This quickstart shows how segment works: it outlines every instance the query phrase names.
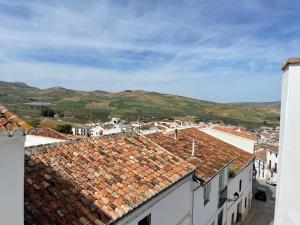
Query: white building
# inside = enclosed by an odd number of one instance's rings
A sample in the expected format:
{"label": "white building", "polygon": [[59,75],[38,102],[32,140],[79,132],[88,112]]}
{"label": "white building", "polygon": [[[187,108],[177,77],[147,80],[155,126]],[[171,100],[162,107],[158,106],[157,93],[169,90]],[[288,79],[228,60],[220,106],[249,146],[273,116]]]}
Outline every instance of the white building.
{"label": "white building", "polygon": [[177,157],[138,134],[125,135],[121,134],[117,136],[111,136],[96,138],[86,138],[78,141],[26,148],[25,177],[25,218],[26,224],[52,224],[54,220],[56,224],[110,225],[108,224],[126,225],[192,225],[193,205],[193,176],[195,172],[195,167],[189,163]]}
{"label": "white building", "polygon": [[217,125],[214,125],[209,127],[201,129],[202,131],[228,143],[246,151],[252,154],[254,153],[255,146],[257,143],[257,137],[244,131],[240,129],[234,129],[229,127],[225,127]]}
{"label": "white building", "polygon": [[278,152],[278,146],[274,146],[266,144],[261,144],[256,146],[256,151],[255,153],[256,157],[255,164],[256,173],[256,177],[267,180],[268,182],[276,184],[277,180],[278,160],[279,159]]}
{"label": "white building", "polygon": [[300,187],[299,175],[300,167],[300,122],[299,118],[300,112],[300,58],[296,59],[290,59],[285,62],[282,68],[283,72],[282,83],[281,112],[280,133],[280,139],[279,152],[280,156],[279,161],[276,200],[275,215],[274,225],[281,225],[292,224],[290,225],[300,224],[300,202],[298,199]]}
{"label": "white building", "polygon": [[252,197],[252,180],[254,156],[246,152],[194,128],[179,130],[177,134],[165,133],[159,133],[147,135],[149,139],[166,149],[175,155],[191,163],[197,167],[194,179],[193,199],[193,225],[208,225],[215,224],[220,225],[231,224],[240,221],[247,214],[248,210],[251,206],[250,202]]}
{"label": "white building", "polygon": [[24,208],[24,151],[25,135],[31,132],[32,127],[8,111],[5,107],[0,106],[0,177],[1,181],[0,188],[0,225],[24,225],[24,214],[23,216]]}
{"label": "white building", "polygon": [[70,136],[65,135],[56,131],[51,128],[37,128],[32,131],[31,134],[26,135],[25,147],[35,146],[48,144],[53,143],[65,142],[66,141],[71,140]]}

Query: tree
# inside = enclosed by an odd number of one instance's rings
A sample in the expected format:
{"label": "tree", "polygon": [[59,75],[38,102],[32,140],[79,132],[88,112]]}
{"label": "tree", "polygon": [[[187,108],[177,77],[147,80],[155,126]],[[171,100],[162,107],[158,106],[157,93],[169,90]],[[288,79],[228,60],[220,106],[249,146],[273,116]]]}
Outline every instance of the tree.
{"label": "tree", "polygon": [[55,113],[56,112],[52,109],[48,108],[43,108],[41,112],[41,115],[44,117],[54,117]]}
{"label": "tree", "polygon": [[58,125],[56,129],[57,131],[62,133],[71,134],[72,132],[72,126],[69,124],[64,124],[62,125]]}

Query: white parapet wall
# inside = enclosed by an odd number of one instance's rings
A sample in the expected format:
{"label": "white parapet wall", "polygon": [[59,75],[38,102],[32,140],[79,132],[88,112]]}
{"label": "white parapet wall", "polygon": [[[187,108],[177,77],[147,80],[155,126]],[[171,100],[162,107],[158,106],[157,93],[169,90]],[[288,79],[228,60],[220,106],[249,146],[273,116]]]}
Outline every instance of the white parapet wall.
{"label": "white parapet wall", "polygon": [[275,213],[275,218],[274,225],[296,225],[300,224],[300,203],[299,199],[300,181],[299,177],[300,165],[300,89],[300,59],[288,59],[282,68],[283,71],[282,84],[281,111],[280,138],[279,157],[276,206]]}
{"label": "white parapet wall", "polygon": [[6,136],[0,136],[0,225],[24,225],[24,150],[25,136],[21,135],[18,135],[10,137],[5,135]]}

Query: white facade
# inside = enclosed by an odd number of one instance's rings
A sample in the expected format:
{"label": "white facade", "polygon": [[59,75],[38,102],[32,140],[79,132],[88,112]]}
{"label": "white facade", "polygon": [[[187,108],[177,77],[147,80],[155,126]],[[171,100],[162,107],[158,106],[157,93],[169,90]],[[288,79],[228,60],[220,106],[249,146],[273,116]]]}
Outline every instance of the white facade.
{"label": "white facade", "polygon": [[24,150],[25,136],[21,134],[18,134],[11,137],[5,136],[0,136],[0,178],[1,182],[0,187],[0,225],[24,225]]}
{"label": "white facade", "polygon": [[[219,195],[220,189],[219,185],[220,173],[213,178],[204,186],[209,187],[209,194],[208,201],[204,201],[204,187],[199,185],[194,182],[194,196],[193,225],[207,225],[218,224],[219,215],[222,214],[222,225],[225,224],[226,218],[226,201],[219,207]],[[223,189],[227,186],[228,179],[228,175],[227,168],[224,168],[223,172],[224,176],[224,184]]]}
{"label": "white facade", "polygon": [[265,161],[261,159],[256,158],[255,162],[256,176],[258,178],[262,179],[266,179],[267,173],[268,175],[267,165]]}
{"label": "white facade", "polygon": [[[226,221],[227,221],[226,225],[230,225],[232,224],[232,220],[233,218],[234,222],[242,220],[248,212],[251,207],[252,192],[253,178],[253,162],[254,164],[253,160],[247,167],[233,178],[229,179],[228,190],[228,199],[230,199],[227,203],[227,216]],[[234,200],[234,194],[236,193],[240,194],[238,198],[235,202],[230,200]]]}
{"label": "white facade", "polygon": [[293,225],[300,224],[300,202],[298,199],[300,187],[299,173],[300,169],[300,118],[299,120],[300,111],[300,59],[293,59],[288,61],[284,68],[282,83],[281,112],[281,124],[279,152],[280,156],[279,160],[279,164],[276,199],[275,216],[274,225]]}
{"label": "white facade", "polygon": [[166,190],[139,208],[131,214],[128,215],[124,218],[116,222],[117,225],[138,225],[138,222],[144,218],[150,215],[151,219],[151,225],[192,225],[192,219],[193,209],[192,205],[193,201],[192,180],[192,176],[189,176],[175,185]]}
{"label": "white facade", "polygon": [[217,130],[210,127],[211,128],[207,128],[199,129],[202,131],[223,141],[230,144],[235,146],[239,148],[252,154],[254,153],[255,146],[257,143],[257,141],[252,140],[235,135]]}
{"label": "white facade", "polygon": [[53,143],[62,142],[67,141],[65,140],[64,140],[53,138],[46,137],[34,135],[26,135],[25,147],[27,147],[41,145]]}

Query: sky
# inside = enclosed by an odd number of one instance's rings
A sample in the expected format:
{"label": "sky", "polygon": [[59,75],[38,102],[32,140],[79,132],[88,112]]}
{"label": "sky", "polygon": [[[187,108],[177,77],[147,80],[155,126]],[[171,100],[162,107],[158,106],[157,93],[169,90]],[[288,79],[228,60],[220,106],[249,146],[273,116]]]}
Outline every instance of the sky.
{"label": "sky", "polygon": [[142,90],[162,92],[219,102],[262,102],[279,100],[281,92],[281,65],[286,58],[299,56],[300,44],[300,2],[293,0],[141,0],[9,0],[0,0],[0,80],[25,82],[29,85],[44,88],[59,86],[80,90],[102,90],[115,92],[125,90]]}

